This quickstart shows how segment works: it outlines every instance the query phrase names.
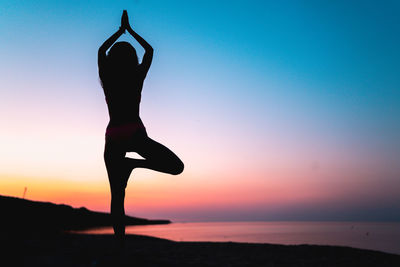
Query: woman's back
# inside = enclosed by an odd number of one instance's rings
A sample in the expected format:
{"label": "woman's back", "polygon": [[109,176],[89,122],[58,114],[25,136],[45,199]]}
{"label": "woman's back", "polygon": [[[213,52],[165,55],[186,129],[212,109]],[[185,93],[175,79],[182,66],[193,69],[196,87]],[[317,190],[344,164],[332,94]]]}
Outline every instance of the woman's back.
{"label": "woman's back", "polygon": [[139,108],[143,83],[147,72],[142,64],[138,64],[138,60],[135,49],[128,42],[118,42],[112,46],[108,54],[99,64],[99,74],[100,78],[107,102],[110,119],[110,123],[115,125],[130,122],[134,122],[139,120]]}
{"label": "woman's back", "polygon": [[141,98],[141,93],[144,81],[144,77],[141,65],[136,66],[136,68],[119,69],[107,64],[109,62],[105,62],[105,66],[99,71],[102,84],[108,107],[111,124],[119,124],[127,122],[133,122],[139,120],[139,109]]}

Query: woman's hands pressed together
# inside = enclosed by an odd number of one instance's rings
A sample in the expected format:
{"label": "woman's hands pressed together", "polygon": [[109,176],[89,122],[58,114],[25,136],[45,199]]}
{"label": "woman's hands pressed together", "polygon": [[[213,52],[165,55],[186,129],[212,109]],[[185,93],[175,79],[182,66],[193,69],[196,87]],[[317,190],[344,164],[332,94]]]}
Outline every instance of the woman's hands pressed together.
{"label": "woman's hands pressed together", "polygon": [[126,10],[123,10],[123,13],[121,19],[121,27],[124,31],[125,33],[125,30],[131,30],[131,25],[130,27],[128,15]]}

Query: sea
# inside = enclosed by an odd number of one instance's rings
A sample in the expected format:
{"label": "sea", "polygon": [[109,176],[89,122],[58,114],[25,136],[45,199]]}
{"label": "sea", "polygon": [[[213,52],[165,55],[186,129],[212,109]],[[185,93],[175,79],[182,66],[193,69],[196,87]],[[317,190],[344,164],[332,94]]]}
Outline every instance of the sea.
{"label": "sea", "polygon": [[[289,222],[284,221],[280,222],[196,222],[174,223],[163,225],[127,226],[125,231],[129,234],[143,235],[157,237],[177,241],[186,241],[239,242],[262,243],[293,245],[304,244],[327,245],[343,246],[373,250],[396,254],[400,254],[400,222]],[[92,234],[110,234],[114,232],[110,226],[105,228],[98,228],[82,231],[79,233]]]}

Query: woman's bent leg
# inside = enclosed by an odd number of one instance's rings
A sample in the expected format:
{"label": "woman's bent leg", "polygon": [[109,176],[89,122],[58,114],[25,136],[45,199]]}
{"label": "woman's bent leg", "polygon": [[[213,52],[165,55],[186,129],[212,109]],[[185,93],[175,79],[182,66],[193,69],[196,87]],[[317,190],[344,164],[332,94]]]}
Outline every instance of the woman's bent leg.
{"label": "woman's bent leg", "polygon": [[177,155],[173,153],[170,149],[146,136],[139,144],[135,146],[135,151],[146,160],[126,158],[127,162],[130,162],[131,168],[146,168],[165,173],[176,175],[181,174],[184,168],[184,165]]}

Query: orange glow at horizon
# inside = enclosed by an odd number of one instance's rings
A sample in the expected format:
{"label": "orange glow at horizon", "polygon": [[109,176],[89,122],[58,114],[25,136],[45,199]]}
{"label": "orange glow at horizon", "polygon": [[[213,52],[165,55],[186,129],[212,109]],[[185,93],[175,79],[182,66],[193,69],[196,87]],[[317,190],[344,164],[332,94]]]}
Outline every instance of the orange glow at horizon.
{"label": "orange glow at horizon", "polygon": [[[156,214],[162,211],[181,212],[206,209],[211,212],[215,210],[236,208],[241,209],[255,208],[261,209],[285,207],[295,204],[306,206],[322,206],[328,203],[343,203],[347,201],[351,203],[361,203],[365,197],[384,198],[384,194],[377,194],[374,190],[377,186],[372,180],[360,189],[356,179],[349,179],[348,183],[337,182],[334,178],[324,179],[315,174],[315,178],[310,178],[310,173],[274,171],[269,174],[248,174],[248,182],[244,183],[239,174],[211,179],[193,175],[171,176],[144,170],[138,170],[132,177],[127,188],[125,205],[127,213],[134,216],[141,216],[141,214]],[[75,181],[57,178],[40,178],[5,175],[1,175],[0,180],[0,194],[18,197],[22,197],[24,187],[28,187],[26,199],[53,202],[59,204],[66,204],[76,207],[84,206],[92,210],[109,212],[110,193],[107,180],[97,181]],[[396,190],[396,188],[386,189],[386,192]],[[225,182],[229,178],[229,183]]]}

